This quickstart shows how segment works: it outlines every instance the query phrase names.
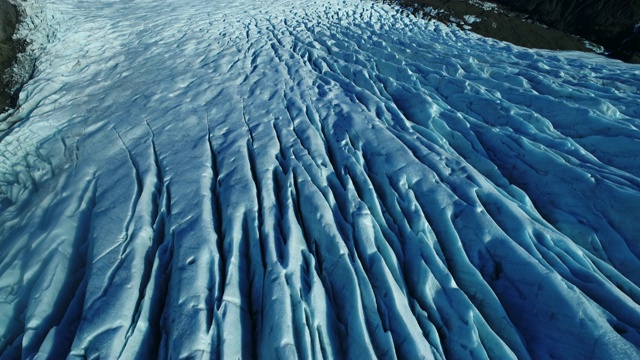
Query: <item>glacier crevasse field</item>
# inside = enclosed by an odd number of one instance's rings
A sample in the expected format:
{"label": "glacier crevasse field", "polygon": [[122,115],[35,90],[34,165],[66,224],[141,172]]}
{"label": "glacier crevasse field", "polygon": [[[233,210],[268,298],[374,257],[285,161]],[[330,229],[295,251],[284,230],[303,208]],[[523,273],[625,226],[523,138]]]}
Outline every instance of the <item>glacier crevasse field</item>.
{"label": "glacier crevasse field", "polygon": [[395,7],[360,0],[296,1],[188,1],[30,0],[23,2],[27,17],[19,31],[31,40],[36,66],[33,78],[23,89],[18,110],[1,116],[0,149],[0,358],[176,359],[181,358],[588,359],[640,359],[640,67],[585,54],[529,50],[494,41],[411,16]]}

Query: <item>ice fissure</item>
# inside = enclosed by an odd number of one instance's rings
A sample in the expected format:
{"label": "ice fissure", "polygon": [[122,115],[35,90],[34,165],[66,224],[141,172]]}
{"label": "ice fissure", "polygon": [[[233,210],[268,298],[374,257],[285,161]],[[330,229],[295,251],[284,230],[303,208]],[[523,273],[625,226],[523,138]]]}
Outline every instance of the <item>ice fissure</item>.
{"label": "ice fissure", "polygon": [[410,16],[398,8],[366,1],[278,2],[137,1],[127,2],[65,0],[54,3],[31,0],[23,2],[38,64],[33,78],[24,88],[17,111],[4,115],[0,146],[0,359],[40,357],[133,358],[406,358],[437,359],[640,358],[640,185],[640,71],[636,66],[576,53],[557,53],[518,48]]}

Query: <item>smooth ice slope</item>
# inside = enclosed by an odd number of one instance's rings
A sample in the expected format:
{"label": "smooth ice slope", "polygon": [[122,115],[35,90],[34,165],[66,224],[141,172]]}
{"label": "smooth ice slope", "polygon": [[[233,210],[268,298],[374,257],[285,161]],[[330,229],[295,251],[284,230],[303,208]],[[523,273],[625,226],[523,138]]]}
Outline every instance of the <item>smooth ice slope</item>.
{"label": "smooth ice slope", "polygon": [[31,0],[26,5],[30,18],[20,31],[33,37],[37,69],[21,95],[19,110],[7,117],[0,141],[0,359],[45,358],[337,358],[640,359],[640,94],[640,68],[587,55],[532,51],[489,40],[404,15],[397,9],[362,0],[276,1],[135,0],[131,1]]}

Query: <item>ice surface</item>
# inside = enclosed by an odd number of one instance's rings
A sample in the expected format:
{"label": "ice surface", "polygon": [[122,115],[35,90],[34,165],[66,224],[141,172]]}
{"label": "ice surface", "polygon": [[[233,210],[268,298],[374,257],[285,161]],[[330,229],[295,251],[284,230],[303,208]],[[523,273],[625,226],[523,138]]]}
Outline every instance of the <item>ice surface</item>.
{"label": "ice surface", "polygon": [[0,140],[0,358],[236,358],[565,358],[640,358],[640,221],[640,68],[590,55],[529,51],[411,17],[400,9],[365,1],[133,1],[25,1],[37,65],[34,78],[24,87],[18,111],[6,116]]}

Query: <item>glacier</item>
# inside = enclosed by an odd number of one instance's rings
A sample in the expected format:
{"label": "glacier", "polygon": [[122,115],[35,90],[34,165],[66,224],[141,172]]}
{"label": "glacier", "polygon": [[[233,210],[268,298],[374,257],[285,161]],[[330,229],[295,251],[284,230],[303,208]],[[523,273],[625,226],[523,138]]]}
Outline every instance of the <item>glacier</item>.
{"label": "glacier", "polygon": [[640,359],[640,67],[590,54],[531,50],[481,37],[414,16],[395,6],[360,0],[290,1],[24,0],[25,21],[18,32],[31,40],[30,53],[36,63],[32,78],[21,91],[18,109],[0,117],[0,359],[68,358],[113,359],[289,358],[480,359]]}

